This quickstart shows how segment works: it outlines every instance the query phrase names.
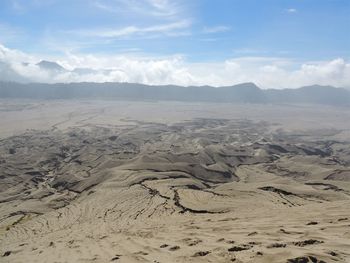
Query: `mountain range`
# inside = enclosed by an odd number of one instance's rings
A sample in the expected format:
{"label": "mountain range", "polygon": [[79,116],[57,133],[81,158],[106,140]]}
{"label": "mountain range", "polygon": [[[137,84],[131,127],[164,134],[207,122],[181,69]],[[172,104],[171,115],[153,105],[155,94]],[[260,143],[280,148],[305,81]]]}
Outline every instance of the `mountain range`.
{"label": "mountain range", "polygon": [[[296,89],[261,89],[253,83],[244,83],[236,85],[222,87],[200,86],[191,86],[187,87],[172,85],[166,85],[158,86],[130,83],[93,83],[89,82],[48,84],[40,83],[30,83],[0,82],[0,98],[19,98],[42,99],[107,99],[130,100],[155,100],[197,102],[214,102],[237,103],[261,103],[282,104],[286,103],[295,104],[318,104],[338,106],[350,106],[350,91],[346,89],[319,85],[307,86]],[[44,66],[53,66],[44,64]],[[60,70],[58,67],[54,70]]]}

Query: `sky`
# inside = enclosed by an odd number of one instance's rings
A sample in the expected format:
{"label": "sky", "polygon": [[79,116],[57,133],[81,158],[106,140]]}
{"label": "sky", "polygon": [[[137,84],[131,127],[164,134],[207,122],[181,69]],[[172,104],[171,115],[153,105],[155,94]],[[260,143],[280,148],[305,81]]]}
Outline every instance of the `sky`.
{"label": "sky", "polygon": [[[317,84],[350,87],[350,1],[345,0],[89,0],[0,0],[0,80],[36,82],[70,82],[87,81],[104,82],[108,81],[154,84],[200,85],[225,86],[246,82],[253,82],[262,88],[296,88],[301,86]],[[67,70],[52,70],[36,65],[42,60],[54,61]]]}

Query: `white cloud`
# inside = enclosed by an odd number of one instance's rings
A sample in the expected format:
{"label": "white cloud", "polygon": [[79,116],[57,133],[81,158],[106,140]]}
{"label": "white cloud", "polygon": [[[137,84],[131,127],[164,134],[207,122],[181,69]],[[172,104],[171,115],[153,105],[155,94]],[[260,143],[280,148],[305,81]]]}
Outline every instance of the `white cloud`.
{"label": "white cloud", "polygon": [[104,29],[88,30],[84,30],[68,31],[68,33],[81,35],[82,36],[91,37],[114,38],[118,38],[130,36],[134,35],[155,34],[162,34],[169,35],[173,34],[180,33],[179,30],[188,28],[191,24],[191,21],[187,20],[183,20],[175,22],[164,24],[155,25],[146,27],[128,26],[126,27],[113,30],[114,29]]}
{"label": "white cloud", "polygon": [[218,25],[220,26],[206,27],[204,27],[202,31],[207,34],[216,33],[225,32],[230,30],[230,27],[222,25]]}
{"label": "white cloud", "polygon": [[156,11],[152,13],[155,14],[163,16],[173,16],[179,13],[179,4],[175,2],[177,1],[171,0],[173,1],[165,0],[148,0],[147,2],[153,7],[157,10]]}
{"label": "white cloud", "polygon": [[[295,88],[307,85],[317,84],[350,87],[350,63],[341,58],[334,59],[329,61],[321,61],[301,63],[286,58],[270,57],[239,57],[220,62],[196,63],[187,61],[183,56],[159,57],[153,57],[122,55],[103,56],[80,54],[68,54],[64,57],[48,57],[34,56],[15,50],[0,45],[0,80],[44,82],[81,82],[85,81],[98,82],[132,82],[148,84],[205,85],[217,86],[238,84],[244,82],[253,82],[263,88]],[[61,72],[43,70],[35,64],[43,59],[55,61],[68,70]],[[74,71],[75,68],[87,68],[91,70]],[[29,61],[28,65],[21,63]]]}
{"label": "white cloud", "polygon": [[31,62],[35,61],[35,58],[32,56],[23,52],[14,49],[10,49],[0,44],[0,61],[8,63],[14,63]]}
{"label": "white cloud", "polygon": [[290,8],[285,10],[289,13],[297,13],[297,9],[293,8]]}
{"label": "white cloud", "polygon": [[173,1],[165,0],[112,0],[114,1],[106,0],[92,0],[92,5],[103,11],[114,13],[121,15],[139,15],[147,17],[154,17],[173,18],[179,16],[183,10],[182,6],[179,0],[171,0]]}

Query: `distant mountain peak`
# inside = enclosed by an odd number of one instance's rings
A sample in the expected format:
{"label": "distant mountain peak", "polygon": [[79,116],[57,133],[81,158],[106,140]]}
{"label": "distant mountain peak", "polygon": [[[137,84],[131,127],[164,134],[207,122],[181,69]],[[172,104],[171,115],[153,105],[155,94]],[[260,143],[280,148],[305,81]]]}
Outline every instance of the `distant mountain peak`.
{"label": "distant mountain peak", "polygon": [[247,83],[242,83],[233,85],[231,86],[225,86],[220,88],[226,88],[243,89],[256,90],[260,90],[260,89],[255,83],[251,82],[245,82]]}
{"label": "distant mountain peak", "polygon": [[257,88],[259,88],[255,83],[251,82],[243,82],[245,83],[241,83],[237,85],[243,86],[247,86]]}
{"label": "distant mountain peak", "polygon": [[251,82],[245,82],[247,83],[242,83],[235,86],[239,86],[241,88],[247,88],[253,90],[260,90],[260,89],[255,83]]}
{"label": "distant mountain peak", "polygon": [[67,70],[56,62],[49,61],[43,60],[36,64],[36,65],[40,67],[41,69],[53,71],[65,71]]}

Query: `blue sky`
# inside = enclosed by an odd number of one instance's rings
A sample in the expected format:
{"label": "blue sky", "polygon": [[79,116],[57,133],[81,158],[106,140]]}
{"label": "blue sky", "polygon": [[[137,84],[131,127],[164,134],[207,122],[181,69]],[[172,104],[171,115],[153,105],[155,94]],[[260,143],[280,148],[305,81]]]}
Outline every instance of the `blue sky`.
{"label": "blue sky", "polygon": [[[236,62],[240,68],[245,66],[249,60],[249,68],[244,74],[254,73],[253,67],[278,66],[285,70],[297,70],[311,63],[318,65],[341,59],[346,70],[350,56],[350,1],[345,0],[191,0],[39,0],[0,0],[0,44],[10,50],[16,50],[38,58],[50,58],[72,67],[71,56],[92,56],[105,59],[111,56],[118,57],[122,56],[142,60],[156,60],[169,59],[178,63],[185,69],[190,68],[192,74],[199,71],[198,65],[206,66],[208,62],[213,69],[220,67],[219,63]],[[110,64],[103,67],[114,67]]]}

